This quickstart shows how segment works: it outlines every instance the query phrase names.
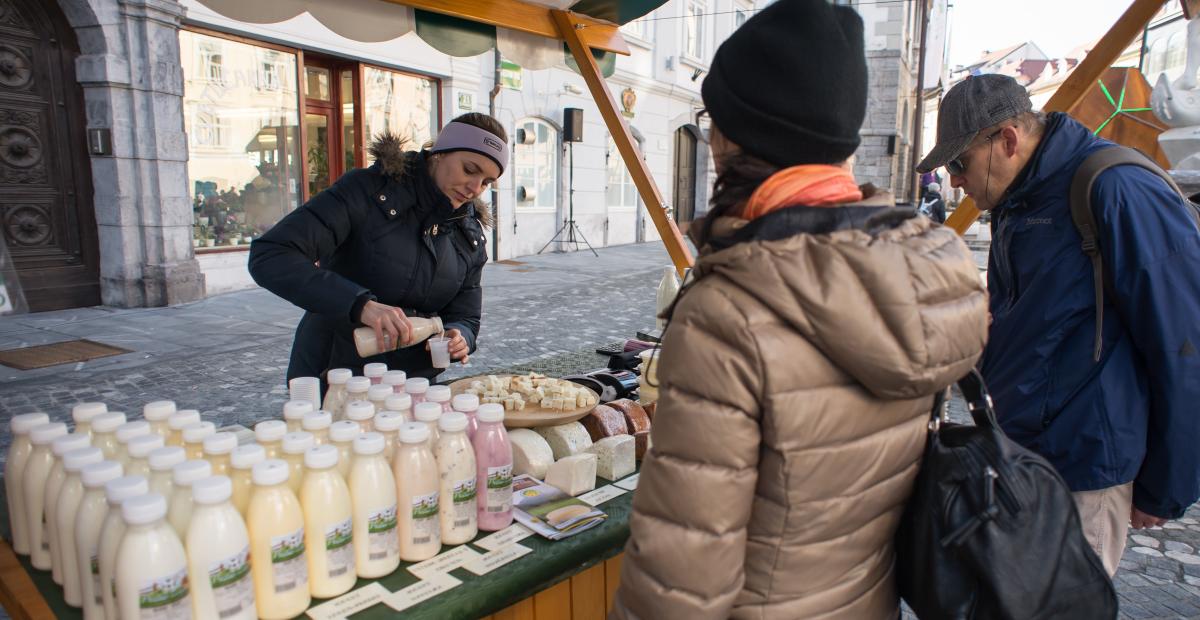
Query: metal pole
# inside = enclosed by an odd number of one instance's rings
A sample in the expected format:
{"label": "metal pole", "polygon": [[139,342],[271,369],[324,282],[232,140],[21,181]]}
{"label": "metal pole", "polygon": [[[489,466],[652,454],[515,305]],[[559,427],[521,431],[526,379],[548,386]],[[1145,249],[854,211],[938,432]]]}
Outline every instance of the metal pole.
{"label": "metal pole", "polygon": [[920,175],[915,172],[915,166],[920,161],[923,136],[924,106],[924,88],[925,62],[927,50],[928,9],[928,0],[920,0],[920,16],[921,26],[919,63],[916,90],[916,102],[914,106],[914,135],[912,155],[907,173],[911,183],[910,192],[910,201],[916,205],[920,197]]}
{"label": "metal pole", "polygon": [[[498,231],[499,225],[498,192],[495,181],[491,188],[492,230],[492,258],[493,262],[498,260]],[[489,97],[489,116],[496,118],[496,99],[501,90],[500,76],[501,56],[498,49],[493,49],[494,59],[494,84]]]}

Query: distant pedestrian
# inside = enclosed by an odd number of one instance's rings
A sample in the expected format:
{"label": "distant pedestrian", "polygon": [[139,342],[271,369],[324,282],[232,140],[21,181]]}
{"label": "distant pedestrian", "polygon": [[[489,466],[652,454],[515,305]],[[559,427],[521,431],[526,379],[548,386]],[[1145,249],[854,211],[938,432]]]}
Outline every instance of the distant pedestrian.
{"label": "distant pedestrian", "polygon": [[939,183],[930,183],[925,189],[918,208],[921,213],[939,224],[944,223],[946,219],[946,208],[945,203],[940,193],[941,189]]}

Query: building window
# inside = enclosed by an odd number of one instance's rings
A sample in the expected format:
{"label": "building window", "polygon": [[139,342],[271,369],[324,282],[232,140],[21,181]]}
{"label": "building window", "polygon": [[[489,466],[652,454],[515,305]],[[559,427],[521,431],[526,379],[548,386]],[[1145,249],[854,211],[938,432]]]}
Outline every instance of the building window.
{"label": "building window", "polygon": [[220,39],[200,43],[197,56],[199,64],[198,75],[214,85],[224,83],[223,58]]}
{"label": "building window", "polygon": [[259,82],[259,88],[268,91],[277,91],[281,89],[283,84],[281,75],[286,69],[285,64],[281,62],[278,57],[281,53],[274,50],[263,50],[264,54],[260,60]]}
{"label": "building window", "polygon": [[705,7],[704,3],[697,0],[689,0],[686,4],[684,20],[684,51],[685,55],[695,59],[702,59],[704,55],[704,21]]}
{"label": "building window", "polygon": [[607,144],[606,159],[607,177],[606,202],[608,207],[625,208],[636,208],[638,196],[636,187],[632,177],[611,136]]}
{"label": "building window", "polygon": [[747,7],[739,6],[735,9],[735,29],[741,27],[749,18],[751,9]]}
{"label": "building window", "polygon": [[555,208],[557,204],[558,168],[561,161],[558,132],[551,124],[539,119],[528,119],[518,124],[514,139],[514,182],[517,188],[517,208]]}
{"label": "building window", "polygon": [[647,30],[647,22],[643,19],[639,19],[627,23],[620,27],[621,32],[626,35],[643,40],[648,40],[649,36]]}
{"label": "building window", "polygon": [[[436,84],[434,80],[373,67],[365,66],[362,73],[364,86],[364,133],[368,143],[383,133],[393,133],[409,139],[409,149],[418,149],[431,140],[438,126]],[[368,166],[374,161],[368,153],[366,157]]]}

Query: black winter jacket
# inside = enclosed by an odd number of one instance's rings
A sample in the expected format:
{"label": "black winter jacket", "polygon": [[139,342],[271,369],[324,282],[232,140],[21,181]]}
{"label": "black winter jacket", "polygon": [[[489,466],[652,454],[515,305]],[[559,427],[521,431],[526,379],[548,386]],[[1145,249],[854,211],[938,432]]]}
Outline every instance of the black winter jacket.
{"label": "black winter jacket", "polygon": [[321,376],[329,368],[346,367],[361,375],[365,363],[382,362],[415,377],[435,378],[440,370],[432,368],[429,353],[420,345],[368,358],[357,356],[351,331],[360,325],[351,314],[361,296],[368,295],[382,303],[402,308],[408,316],[440,316],[446,329],[459,328],[471,351],[475,351],[481,316],[481,271],[486,259],[486,239],[482,227],[488,223],[486,208],[477,209],[471,202],[454,211],[447,197],[436,186],[427,169],[428,152],[404,152],[402,139],[384,134],[370,146],[376,161],[370,168],[353,170],[283,219],[251,244],[249,271],[256,283],[307,311],[297,327],[287,375],[289,379],[300,376]]}

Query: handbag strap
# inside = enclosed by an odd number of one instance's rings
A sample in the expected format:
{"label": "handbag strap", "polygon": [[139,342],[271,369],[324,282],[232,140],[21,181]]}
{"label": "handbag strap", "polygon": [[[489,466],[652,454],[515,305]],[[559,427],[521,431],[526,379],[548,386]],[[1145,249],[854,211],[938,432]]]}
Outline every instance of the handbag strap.
{"label": "handbag strap", "polygon": [[[988,392],[983,378],[977,369],[973,368],[968,374],[959,379],[956,383],[963,395],[971,415],[977,426],[995,429],[999,426],[995,416],[992,400]],[[946,390],[940,390],[935,396],[931,412],[930,427],[932,431],[936,432],[940,426],[942,408],[946,398]]]}

